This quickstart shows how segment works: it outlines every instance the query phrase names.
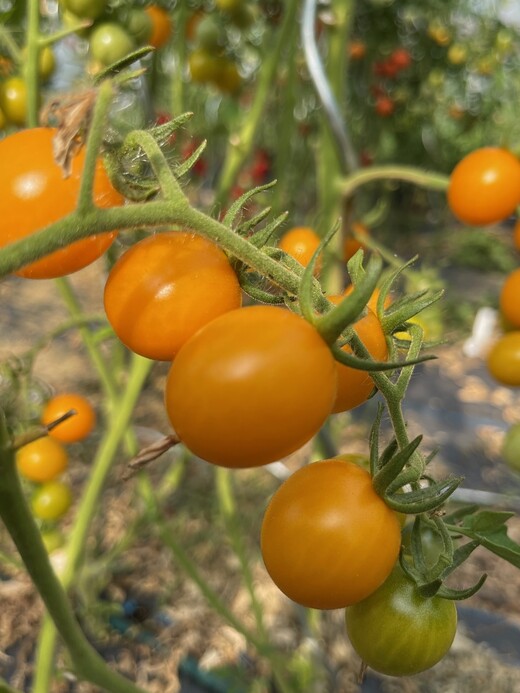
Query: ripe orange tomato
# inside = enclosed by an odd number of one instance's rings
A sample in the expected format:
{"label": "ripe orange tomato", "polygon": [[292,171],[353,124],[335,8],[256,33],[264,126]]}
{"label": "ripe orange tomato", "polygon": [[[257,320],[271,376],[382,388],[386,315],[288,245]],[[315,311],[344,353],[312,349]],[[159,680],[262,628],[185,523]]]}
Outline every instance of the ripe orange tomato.
{"label": "ripe orange tomato", "polygon": [[306,607],[325,609],[341,608],[358,602],[374,592],[386,579],[397,561],[401,542],[400,526],[396,515],[374,491],[370,474],[353,462],[334,459],[329,459],[304,466],[287,479],[272,497],[264,517],[261,532],[261,550],[266,569],[278,588],[292,600]]}
{"label": "ripe orange tomato", "polygon": [[[360,249],[365,249],[366,248],[364,244],[353,237],[348,235],[344,242],[343,249],[343,255],[346,262]],[[353,222],[352,227],[353,231],[362,236],[369,236],[369,230],[364,224],[357,222]]]}
{"label": "ripe orange tomato", "polygon": [[241,290],[237,277],[224,252],[216,245],[202,237],[190,232],[174,231],[154,234],[137,243],[122,255],[111,270],[105,287],[104,302],[107,317],[119,339],[134,352],[155,360],[172,360],[184,343],[200,328],[220,315],[241,305]]}
{"label": "ripe orange tomato", "polygon": [[389,117],[394,113],[395,107],[395,101],[388,96],[383,95],[376,98],[375,107],[376,112],[380,117],[385,118]]}
{"label": "ripe orange tomato", "polygon": [[72,502],[72,494],[69,486],[63,482],[54,480],[44,484],[36,490],[31,500],[31,504],[32,510],[35,516],[42,520],[56,520],[66,513]]}
{"label": "ripe orange tomato", "polygon": [[87,437],[94,427],[96,419],[95,412],[89,401],[84,397],[75,393],[61,393],[51,398],[45,405],[41,418],[41,424],[47,425],[53,422],[68,412],[72,410],[76,412],[73,416],[60,423],[49,432],[50,437],[65,443],[70,443],[82,440]]}
{"label": "ripe orange tomato", "polygon": [[336,391],[336,368],[330,350],[314,328],[301,317],[284,309],[271,306],[253,306],[231,311],[210,322],[187,341],[176,356],[167,379],[165,399],[167,412],[174,429],[183,443],[195,454],[207,461],[227,467],[256,467],[283,458],[301,447],[316,434],[331,411]]}
{"label": "ripe orange tomato", "polygon": [[[54,162],[52,143],[56,130],[52,128],[32,128],[13,133],[0,141],[0,160],[9,162],[9,166],[0,166],[0,248],[31,235],[72,212],[76,205],[85,156],[83,148],[73,160],[71,175],[65,179],[62,169]],[[36,279],[59,277],[75,272],[91,263],[103,254],[115,239],[116,233],[107,233],[82,239],[29,264],[15,273],[21,276]],[[112,187],[101,160],[98,161],[94,182],[94,201],[98,207],[111,207],[123,204],[123,197]]]}
{"label": "ripe orange tomato", "polygon": [[159,48],[165,45],[168,41],[172,33],[172,21],[168,12],[163,8],[157,5],[151,5],[145,8],[145,10],[151,19],[153,26],[152,33],[148,41],[149,45]]}
{"label": "ripe orange tomato", "polygon": [[[283,234],[278,244],[280,248],[294,258],[303,266],[307,266],[320,243],[320,238],[316,232],[310,227],[294,227]],[[319,271],[319,258],[315,268]]]}
{"label": "ripe orange tomato", "polygon": [[498,382],[508,386],[520,387],[520,331],[513,331],[505,334],[496,341],[487,355],[487,366],[490,373]]}
{"label": "ripe orange tomato", "polygon": [[[374,383],[368,372],[350,367],[337,362],[338,388],[332,413],[338,413],[353,409],[366,401],[374,388]],[[388,357],[387,342],[380,322],[374,311],[367,307],[367,314],[359,319],[354,325],[354,329],[374,360],[379,361],[385,361]],[[338,304],[345,296],[330,296],[329,300]],[[341,348],[346,352],[352,354],[353,352],[349,344]]]}
{"label": "ripe orange tomato", "polygon": [[68,465],[68,453],[60,442],[48,436],[44,436],[29,443],[18,449],[16,453],[16,462],[19,473],[25,478],[34,482],[44,482],[52,480],[65,471]]}
{"label": "ripe orange tomato", "polygon": [[448,204],[453,214],[461,221],[470,225],[487,225],[499,222],[511,215],[520,203],[520,161],[508,150],[497,147],[484,147],[471,152],[457,164],[451,174],[447,195]]}
{"label": "ripe orange tomato", "polygon": [[516,328],[520,328],[520,269],[516,269],[507,276],[502,287],[499,299],[499,303],[502,314],[512,327]]}
{"label": "ripe orange tomato", "polygon": [[366,53],[366,45],[363,41],[359,40],[353,40],[348,47],[348,51],[349,55],[352,60],[356,61],[360,60],[365,57]]}

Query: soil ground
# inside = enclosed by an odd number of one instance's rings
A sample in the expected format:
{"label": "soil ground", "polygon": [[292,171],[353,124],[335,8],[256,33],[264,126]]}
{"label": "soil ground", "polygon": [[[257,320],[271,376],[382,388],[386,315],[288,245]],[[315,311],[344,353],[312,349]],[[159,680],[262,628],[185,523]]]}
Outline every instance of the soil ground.
{"label": "soil ground", "polygon": [[[110,564],[108,574],[103,559],[139,515],[135,481],[121,482],[126,460],[123,454],[107,485],[98,519],[92,530],[86,576],[74,596],[79,616],[104,657],[152,693],[247,690],[207,679],[208,673],[222,667],[238,669],[242,681],[257,682],[251,690],[268,692],[264,663],[241,635],[210,609],[202,594],[149,528],[140,526],[131,545]],[[490,575],[481,591],[461,606],[458,634],[449,655],[432,670],[408,679],[395,680],[369,673],[362,684],[358,680],[359,662],[345,635],[341,611],[324,613],[318,621],[287,601],[270,582],[258,557],[258,529],[265,500],[280,482],[265,470],[240,472],[235,479],[237,503],[254,582],[271,642],[284,652],[301,655],[301,662],[322,675],[301,688],[306,693],[343,693],[376,691],[411,693],[471,693],[484,690],[500,693],[520,693],[520,577],[517,569],[479,548],[457,574],[457,585],[470,585],[483,571]],[[499,386],[489,378],[481,360],[464,357],[461,339],[436,350],[439,359],[416,369],[405,410],[412,434],[424,433],[426,448],[440,448],[432,467],[433,475],[452,473],[464,475],[466,489],[504,494],[503,506],[517,508],[520,500],[520,477],[509,470],[500,458],[500,446],[507,426],[520,420],[519,392]],[[250,601],[239,572],[236,556],[230,549],[216,505],[213,476],[204,463],[189,461],[180,486],[170,497],[167,511],[179,540],[213,588],[237,617],[252,627]],[[5,562],[0,563],[0,675],[20,691],[30,691],[34,648],[43,607],[24,573]],[[55,282],[32,282],[11,278],[1,283],[0,360],[23,354],[29,346],[67,319]],[[88,394],[100,406],[98,384],[78,336],[71,330],[45,347],[35,362],[35,375],[52,390],[77,390]],[[166,366],[156,365],[134,416],[142,441],[169,431],[161,402]],[[365,451],[367,431],[375,404],[373,400],[350,416],[337,417],[333,427],[340,434],[342,451]],[[88,314],[101,314],[103,267],[98,263],[71,278]],[[97,441],[95,435],[88,445],[72,449],[77,458],[69,470],[72,483],[78,493],[89,473],[89,456]],[[94,693],[95,687],[75,682],[68,672],[66,654],[60,650],[59,667],[62,674],[49,693]],[[150,475],[159,478],[177,461],[177,452],[155,462]],[[511,535],[520,542],[520,519],[510,520]],[[291,469],[300,463],[308,449],[286,463]],[[0,543],[4,551],[14,555],[5,536]],[[482,280],[478,273],[472,273],[473,287]],[[59,562],[60,551],[52,559]]]}

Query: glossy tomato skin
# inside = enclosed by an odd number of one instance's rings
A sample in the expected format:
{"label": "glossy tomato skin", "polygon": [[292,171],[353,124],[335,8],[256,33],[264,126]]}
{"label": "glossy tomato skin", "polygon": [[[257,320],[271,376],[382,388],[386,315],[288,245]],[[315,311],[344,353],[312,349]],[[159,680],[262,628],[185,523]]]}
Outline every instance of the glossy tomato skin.
{"label": "glossy tomato skin", "polygon": [[49,436],[64,443],[71,443],[80,441],[87,437],[94,428],[96,420],[95,412],[88,399],[76,393],[61,393],[48,400],[42,413],[41,422],[44,425],[48,425],[73,409],[76,413],[72,416],[56,426],[49,432]]}
{"label": "glossy tomato skin", "polygon": [[123,59],[136,48],[132,37],[128,31],[116,22],[104,22],[96,25],[89,36],[89,41],[92,58],[104,67]]}
{"label": "glossy tomato skin", "polygon": [[72,502],[72,494],[69,486],[63,482],[54,480],[45,483],[36,490],[31,500],[31,504],[32,510],[35,516],[42,520],[57,520],[67,512]]}
{"label": "glossy tomato skin", "polygon": [[[368,371],[356,369],[337,362],[338,385],[336,399],[331,413],[339,413],[353,409],[366,401],[374,389],[374,383]],[[353,327],[355,331],[375,361],[385,361],[388,357],[386,338],[379,320],[373,310],[366,308],[366,315],[357,320]],[[339,303],[345,296],[330,296],[329,301]],[[352,347],[346,345],[341,350],[353,355]]]}
{"label": "glossy tomato skin", "polygon": [[[52,128],[31,128],[14,133],[0,141],[0,158],[4,161],[9,161],[9,166],[0,167],[0,247],[31,235],[72,212],[76,206],[84,160],[84,149],[73,159],[71,175],[65,179],[62,169],[53,160],[52,141],[56,131]],[[82,239],[23,267],[15,273],[26,278],[41,279],[59,277],[78,271],[100,257],[114,241],[116,233],[107,233]],[[97,165],[94,182],[94,201],[98,207],[111,207],[123,204],[123,198],[112,186],[100,159]]]}
{"label": "glossy tomato skin", "polygon": [[320,242],[320,238],[316,232],[310,227],[294,227],[286,232],[280,239],[278,246],[290,255],[300,263],[304,267],[308,265],[313,255],[319,246]]}
{"label": "glossy tomato skin", "polygon": [[506,386],[520,387],[520,331],[513,331],[505,334],[496,341],[491,348],[487,356],[487,366],[490,373],[497,381]]}
{"label": "glossy tomato skin", "polygon": [[21,126],[25,125],[27,114],[27,86],[25,81],[22,77],[14,76],[5,80],[0,86],[0,105],[7,120],[10,124]]}
{"label": "glossy tomato skin", "polygon": [[400,545],[400,526],[395,514],[374,491],[370,474],[359,465],[347,460],[331,459],[310,464],[301,468],[285,481],[271,499],[264,517],[261,532],[261,550],[266,569],[275,583],[284,594],[297,603],[311,608],[328,609],[341,608],[360,601],[377,589],[389,575],[398,557]]}
{"label": "glossy tomato skin", "polygon": [[454,602],[437,597],[429,598],[421,596],[416,587],[397,566],[382,586],[364,600],[346,609],[346,625],[349,638],[356,652],[369,667],[380,673],[392,676],[407,676],[416,674],[435,665],[447,654],[455,637],[457,625],[457,612]]}
{"label": "glossy tomato skin", "polygon": [[502,221],[513,213],[520,202],[520,162],[510,151],[497,147],[485,147],[473,151],[460,161],[451,173],[447,196],[448,204],[455,217],[468,225],[488,225]]}
{"label": "glossy tomato skin", "polygon": [[216,245],[202,237],[190,232],[173,231],[154,234],[137,243],[122,255],[111,270],[105,287],[104,301],[107,317],[118,337],[132,351],[149,358],[159,360],[172,360],[181,347],[197,330],[216,317],[241,305],[241,290],[237,277],[224,252]]}
{"label": "glossy tomato skin", "polygon": [[16,454],[16,462],[19,473],[25,478],[31,481],[40,483],[50,481],[54,479],[66,470],[69,461],[67,452],[60,442],[48,436],[45,436],[29,443],[20,448]]}
{"label": "glossy tomato skin", "polygon": [[336,391],[335,363],[327,346],[312,326],[299,316],[284,309],[270,306],[252,306],[231,311],[213,320],[200,330],[181,348],[174,361],[167,379],[165,399],[167,411],[173,427],[183,443],[195,454],[207,461],[227,467],[257,467],[283,458],[301,447],[316,434],[331,411]]}
{"label": "glossy tomato skin", "polygon": [[516,269],[507,276],[504,282],[500,293],[499,302],[501,312],[504,317],[513,328],[520,329],[520,269]]}

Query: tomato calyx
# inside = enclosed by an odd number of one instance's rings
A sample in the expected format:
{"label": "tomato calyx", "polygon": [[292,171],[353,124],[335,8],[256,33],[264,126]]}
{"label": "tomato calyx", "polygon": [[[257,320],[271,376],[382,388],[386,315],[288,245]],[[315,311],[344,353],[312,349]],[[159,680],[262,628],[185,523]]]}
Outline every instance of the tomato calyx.
{"label": "tomato calyx", "polygon": [[[437,516],[417,515],[413,524],[410,536],[410,561],[401,550],[400,559],[400,566],[407,577],[414,582],[420,594],[427,598],[436,596],[457,601],[466,599],[474,595],[483,585],[487,577],[486,573],[482,575],[473,586],[463,589],[457,589],[445,586],[443,581],[461,565],[480,544],[478,540],[469,541],[455,548],[453,540],[447,527],[443,520]],[[427,561],[423,546],[423,540],[425,529],[430,530],[439,542],[438,554],[433,561]]]}

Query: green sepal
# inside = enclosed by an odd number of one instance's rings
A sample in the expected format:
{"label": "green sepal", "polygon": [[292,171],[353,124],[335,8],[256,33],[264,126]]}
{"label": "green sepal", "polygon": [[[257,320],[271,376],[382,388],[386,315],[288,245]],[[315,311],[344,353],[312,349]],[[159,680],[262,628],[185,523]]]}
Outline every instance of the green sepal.
{"label": "green sepal", "polygon": [[[387,361],[383,362],[373,360],[369,358],[361,358],[345,351],[338,345],[334,344],[330,346],[335,359],[344,365],[360,370],[380,372],[398,369],[432,360],[436,360],[437,357],[433,355],[427,355],[416,357],[418,358],[402,361]],[[354,334],[351,341],[355,340]]]}
{"label": "green sepal", "polygon": [[[263,248],[271,239],[280,226],[285,222],[288,216],[289,212],[284,212],[277,217],[263,228],[252,234],[248,239],[256,248]],[[272,209],[270,208],[266,208],[268,212]],[[260,217],[261,212],[256,217]],[[239,227],[239,232],[241,232],[241,227]]]}
{"label": "green sepal", "polygon": [[484,573],[473,586],[465,589],[457,589],[446,587],[443,583],[435,595],[446,599],[460,601],[470,598],[472,596],[481,589],[487,578],[487,574]]}
{"label": "green sepal", "polygon": [[265,278],[257,273],[248,272],[246,267],[243,267],[237,271],[238,277],[242,290],[253,299],[262,303],[273,305],[279,305],[284,304],[285,301],[283,293],[272,293],[267,290],[261,288],[258,284],[258,282],[265,282]]}
{"label": "green sepal", "polygon": [[[387,493],[389,488],[396,480],[398,476],[418,448],[422,440],[422,436],[418,436],[391,458],[387,460],[384,466],[378,466],[378,471],[374,476],[372,481],[374,489],[378,495],[382,497],[387,501]],[[405,494],[399,494],[404,496]]]}
{"label": "green sepal", "polygon": [[110,180],[114,186],[124,197],[135,202],[143,202],[153,197],[159,193],[160,187],[157,181],[145,178],[139,178],[135,175],[127,176],[121,171],[121,162],[115,151],[107,150],[103,156],[103,162]]}
{"label": "green sepal", "polygon": [[[263,228],[254,233],[251,232],[255,227],[268,217],[273,208],[269,206],[262,209],[252,217],[240,223],[236,229],[236,233],[251,240],[256,234],[260,235],[266,229]],[[266,238],[263,244],[267,243],[272,234]],[[255,243],[256,247],[260,247],[262,246]],[[287,214],[284,214],[282,218],[286,218]]]}
{"label": "green sepal", "polygon": [[384,495],[384,499],[388,506],[398,512],[409,514],[418,514],[435,510],[441,506],[452,494],[462,481],[462,477],[453,477],[421,489],[397,493],[399,492],[390,489],[393,484],[389,485],[389,490]]}
{"label": "green sepal", "polygon": [[258,186],[247,191],[234,201],[230,206],[226,213],[222,222],[225,226],[231,227],[237,215],[241,210],[246,202],[247,202],[257,194],[270,189],[276,185],[277,181],[274,180],[262,186]]}
{"label": "green sepal", "polygon": [[207,144],[207,140],[203,140],[200,144],[190,156],[180,164],[176,165],[174,169],[175,175],[179,177],[185,174],[190,170],[200,157],[206,148]]}
{"label": "green sepal", "polygon": [[382,260],[379,254],[373,254],[368,261],[366,271],[362,268],[361,263],[363,255],[359,250],[348,263],[349,273],[352,272],[354,287],[353,291],[340,302],[316,321],[316,327],[325,341],[330,345],[334,344],[344,330],[355,321],[362,312],[373,293],[382,271]]}
{"label": "green sepal", "polygon": [[98,73],[94,78],[94,84],[98,84],[104,80],[120,72],[139,60],[154,52],[155,50],[153,46],[144,46],[133,51],[123,58],[111,64]]}
{"label": "green sepal", "polygon": [[[319,245],[313,254],[308,264],[304,269],[298,289],[298,298],[302,314],[306,320],[317,327],[319,322],[319,319],[315,312],[314,306],[313,285],[316,280],[314,275],[318,259],[325,248],[338,230],[340,224],[335,224],[331,230],[323,237]],[[319,332],[323,338],[323,335],[318,327]]]}
{"label": "green sepal", "polygon": [[181,114],[160,125],[156,125],[150,128],[148,131],[157,142],[161,144],[169,140],[176,130],[183,126],[193,117],[193,113],[188,111]]}
{"label": "green sepal", "polygon": [[419,291],[414,295],[405,297],[391,305],[385,312],[381,319],[382,326],[385,334],[392,333],[405,325],[408,320],[421,312],[442,298],[444,294],[444,289]]}

